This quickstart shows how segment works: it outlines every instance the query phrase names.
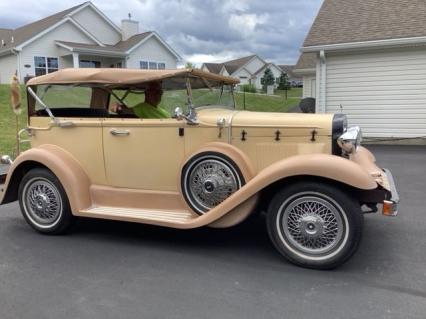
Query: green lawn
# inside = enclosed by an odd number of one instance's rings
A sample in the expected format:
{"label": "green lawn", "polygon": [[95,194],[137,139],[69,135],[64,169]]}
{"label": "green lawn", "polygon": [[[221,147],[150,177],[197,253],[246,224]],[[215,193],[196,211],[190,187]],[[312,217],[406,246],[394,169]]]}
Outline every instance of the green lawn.
{"label": "green lawn", "polygon": [[[288,91],[288,99],[285,101],[285,91],[277,91],[275,96],[268,96],[264,94],[254,94],[237,92],[236,97],[237,109],[244,109],[253,111],[276,112],[286,112],[299,103],[302,93],[301,88],[295,88]],[[15,155],[16,151],[16,117],[11,108],[10,104],[9,85],[0,85],[0,155],[6,154]],[[186,92],[182,90],[180,91],[165,91],[161,106],[166,108],[171,114],[176,106],[182,106],[186,100]],[[26,127],[27,114],[26,116],[26,97],[24,93],[24,85],[21,88],[22,99],[22,114],[18,117],[19,129]],[[198,102],[214,104],[217,100],[217,96],[209,95],[200,91],[199,97],[197,92],[193,92],[194,96]],[[138,94],[133,96],[129,95],[125,101],[131,106],[143,100],[143,95]],[[66,95],[60,95],[60,102],[66,101]],[[55,103],[55,99],[47,102]]]}
{"label": "green lawn", "polygon": [[[10,103],[9,85],[0,85],[0,155],[8,154],[14,156],[16,152],[16,118],[15,114],[12,110]],[[24,92],[24,86],[21,89],[21,94],[23,98],[22,109],[22,114],[18,117],[19,129],[26,127],[26,102]]]}

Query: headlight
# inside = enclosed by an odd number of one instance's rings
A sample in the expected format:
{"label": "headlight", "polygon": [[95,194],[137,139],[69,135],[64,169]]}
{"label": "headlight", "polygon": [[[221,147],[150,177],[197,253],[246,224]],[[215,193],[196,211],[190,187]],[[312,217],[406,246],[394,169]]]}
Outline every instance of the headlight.
{"label": "headlight", "polygon": [[337,142],[340,147],[346,154],[350,154],[355,152],[360,145],[362,138],[362,133],[360,127],[356,126],[355,127],[351,127],[347,129],[347,131],[338,138]]}

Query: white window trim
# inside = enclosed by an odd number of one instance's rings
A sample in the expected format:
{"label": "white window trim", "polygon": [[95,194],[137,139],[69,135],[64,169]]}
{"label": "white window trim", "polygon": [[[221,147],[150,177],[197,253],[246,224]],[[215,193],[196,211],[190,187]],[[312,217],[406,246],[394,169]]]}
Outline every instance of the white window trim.
{"label": "white window trim", "polygon": [[60,61],[59,56],[55,56],[41,55],[34,55],[33,58],[34,68],[33,66],[34,74],[35,76],[36,74],[36,68],[42,69],[41,68],[36,66],[35,63],[35,58],[37,57],[41,57],[45,59],[45,65],[46,63],[45,69],[46,73],[44,74],[49,74],[48,71],[49,68],[48,65],[47,59],[50,58],[56,58],[58,63],[58,67],[57,70],[60,70]]}
{"label": "white window trim", "polygon": [[147,70],[152,70],[154,69],[150,69],[149,66],[150,63],[156,63],[157,65],[157,66],[156,70],[162,70],[158,68],[158,64],[161,63],[163,63],[165,66],[165,70],[167,65],[166,62],[159,60],[161,61],[157,61],[145,59],[146,60],[141,59],[140,61],[139,59],[139,66],[142,70],[141,65],[141,63],[144,62],[148,63],[148,67]]}

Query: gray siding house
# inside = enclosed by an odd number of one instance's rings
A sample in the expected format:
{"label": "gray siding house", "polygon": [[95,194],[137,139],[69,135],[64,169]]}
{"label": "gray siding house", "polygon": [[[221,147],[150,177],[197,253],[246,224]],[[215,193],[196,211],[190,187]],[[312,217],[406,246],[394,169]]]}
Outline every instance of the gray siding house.
{"label": "gray siding house", "polygon": [[35,76],[53,72],[61,68],[98,67],[113,67],[159,69],[176,68],[177,63],[181,58],[178,53],[165,42],[155,31],[139,33],[139,22],[128,19],[122,20],[121,28],[117,26],[95,6],[90,2],[86,2],[79,5],[13,30],[0,28],[0,83],[8,83],[13,73],[17,72],[21,82],[27,76]]}
{"label": "gray siding house", "polygon": [[426,26],[424,18],[426,14],[426,6],[424,0],[325,0],[301,48],[302,54],[296,66],[296,72],[303,76],[304,88],[303,97],[316,97],[316,112],[345,112],[351,125],[362,125],[365,135],[369,137],[389,138],[426,137]]}

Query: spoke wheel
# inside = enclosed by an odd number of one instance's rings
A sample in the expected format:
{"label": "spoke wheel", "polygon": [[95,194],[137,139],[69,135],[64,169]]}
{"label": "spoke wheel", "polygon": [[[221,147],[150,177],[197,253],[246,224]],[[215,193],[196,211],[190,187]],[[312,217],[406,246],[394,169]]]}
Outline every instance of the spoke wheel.
{"label": "spoke wheel", "polygon": [[307,182],[289,185],[276,193],[269,206],[267,214],[267,220],[268,232],[275,247],[284,257],[295,264],[309,268],[324,269],[335,268],[348,260],[355,252],[361,239],[363,220],[359,203],[353,198],[339,188],[326,183]]}
{"label": "spoke wheel", "polygon": [[279,213],[280,215],[279,219],[280,225],[278,225],[281,231],[283,236],[294,249],[309,256],[318,256],[327,255],[331,253],[336,253],[339,247],[343,246],[344,242],[342,242],[347,229],[347,223],[340,207],[329,198],[325,198],[319,194],[312,194],[306,193],[304,194],[298,194],[284,202]]}
{"label": "spoke wheel", "polygon": [[56,186],[46,179],[41,177],[34,177],[25,184],[23,191],[25,211],[28,213],[28,217],[36,224],[40,227],[50,227],[58,221],[62,213],[62,198]]}
{"label": "spoke wheel", "polygon": [[201,214],[206,212],[218,205],[240,188],[243,184],[243,178],[240,172],[234,163],[228,158],[222,155],[210,154],[205,154],[190,160],[184,168],[182,176],[182,186],[185,199],[194,211]]}
{"label": "spoke wheel", "polygon": [[25,219],[32,228],[42,233],[49,234],[57,234],[64,233],[71,225],[74,218],[72,214],[67,195],[57,177],[50,171],[44,168],[35,168],[26,173],[21,182],[19,188],[19,201],[22,213]]}

